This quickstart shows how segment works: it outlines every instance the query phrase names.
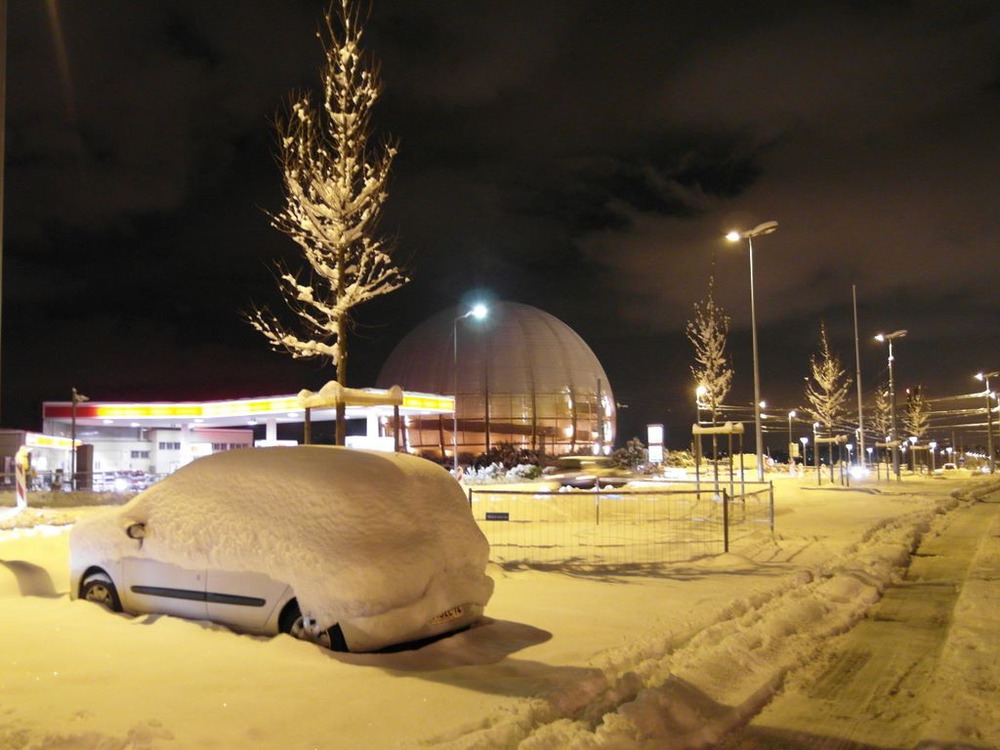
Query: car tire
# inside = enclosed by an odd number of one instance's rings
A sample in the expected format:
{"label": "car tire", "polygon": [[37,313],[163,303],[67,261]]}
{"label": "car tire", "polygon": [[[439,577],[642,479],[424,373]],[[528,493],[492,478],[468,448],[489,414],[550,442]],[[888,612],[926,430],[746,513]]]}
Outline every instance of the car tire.
{"label": "car tire", "polygon": [[119,612],[123,611],[116,588],[107,574],[95,574],[87,577],[81,586],[80,593],[81,599],[99,604],[114,612]]}
{"label": "car tire", "polygon": [[334,651],[345,652],[349,651],[339,623],[317,635],[304,628],[303,617],[296,600],[292,600],[286,606],[279,619],[279,626],[280,632],[288,634],[295,638],[311,642]]}

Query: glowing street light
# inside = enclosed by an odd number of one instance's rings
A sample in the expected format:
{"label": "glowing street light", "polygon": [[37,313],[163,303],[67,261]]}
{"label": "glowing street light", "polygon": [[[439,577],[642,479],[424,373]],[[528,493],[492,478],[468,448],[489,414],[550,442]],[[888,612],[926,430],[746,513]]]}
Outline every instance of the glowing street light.
{"label": "glowing street light", "polygon": [[702,409],[707,409],[709,408],[704,399],[708,392],[708,388],[703,383],[697,386],[695,392],[696,400],[697,420],[700,425],[701,421],[701,417],[700,413]]}
{"label": "glowing street light", "polygon": [[[888,442],[895,442],[897,434],[896,430],[895,397],[893,373],[893,340],[907,336],[908,331],[904,329],[888,334],[879,333],[874,337],[876,341],[888,343],[888,365],[890,409],[890,433]],[[899,455],[894,445],[892,449],[894,470],[898,480],[900,477]]]}
{"label": "glowing street light", "polygon": [[752,336],[754,381],[755,427],[755,436],[757,456],[757,466],[758,480],[763,482],[763,462],[762,433],[760,409],[760,387],[755,300],[753,262],[753,246],[752,239],[772,233],[778,228],[778,221],[767,221],[747,231],[730,231],[725,237],[731,242],[737,242],[743,239],[747,240],[749,252]]}
{"label": "glowing street light", "polygon": [[989,378],[1000,376],[1000,372],[995,371],[987,373],[979,372],[974,377],[978,380],[985,381],[986,391],[987,433],[988,466],[991,474],[995,473],[995,466],[994,451],[992,437],[993,430],[992,421],[992,395]]}
{"label": "glowing street light", "polygon": [[457,418],[458,398],[458,357],[457,334],[457,323],[465,318],[472,317],[478,320],[485,318],[488,313],[488,307],[480,303],[475,305],[466,313],[453,319],[453,364],[454,392],[453,427],[453,467],[457,475],[458,465],[457,436],[458,422]]}

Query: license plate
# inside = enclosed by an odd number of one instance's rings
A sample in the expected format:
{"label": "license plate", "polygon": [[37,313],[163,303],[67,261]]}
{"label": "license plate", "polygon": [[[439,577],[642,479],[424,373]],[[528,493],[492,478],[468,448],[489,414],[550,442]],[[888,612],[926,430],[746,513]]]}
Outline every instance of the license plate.
{"label": "license plate", "polygon": [[450,621],[458,618],[463,615],[463,608],[459,606],[450,609],[432,618],[429,624],[434,625]]}

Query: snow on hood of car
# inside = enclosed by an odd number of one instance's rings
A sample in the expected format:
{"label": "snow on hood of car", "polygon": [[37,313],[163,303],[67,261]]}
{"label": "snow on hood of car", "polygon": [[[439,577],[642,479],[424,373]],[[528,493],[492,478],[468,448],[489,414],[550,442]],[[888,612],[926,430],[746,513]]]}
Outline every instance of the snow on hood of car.
{"label": "snow on hood of car", "polygon": [[427,460],[406,454],[355,450],[326,446],[304,446],[245,449],[222,452],[194,461],[110,513],[80,522],[70,535],[72,563],[135,555],[138,543],[124,533],[130,523],[145,523],[144,555],[192,569],[209,568],[262,572],[291,585],[303,611],[327,627],[345,618],[368,617],[398,609],[417,628],[436,615],[463,602],[485,605],[493,592],[493,581],[485,573],[489,552],[488,542],[473,518],[464,492],[446,470]]}

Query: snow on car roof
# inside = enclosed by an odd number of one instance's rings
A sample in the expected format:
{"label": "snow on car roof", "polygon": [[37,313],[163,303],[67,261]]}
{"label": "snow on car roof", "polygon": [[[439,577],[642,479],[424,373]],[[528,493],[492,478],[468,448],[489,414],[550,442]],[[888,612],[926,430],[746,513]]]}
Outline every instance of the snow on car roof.
{"label": "snow on car roof", "polygon": [[[123,533],[130,523],[146,523],[146,554],[184,567],[263,572],[292,586],[303,612],[327,627],[343,618],[376,615],[425,600],[416,616],[429,618],[461,602],[487,603],[494,583],[485,573],[489,544],[473,519],[465,493],[445,469],[427,460],[406,454],[363,451],[327,446],[297,446],[232,450],[207,456],[184,467],[107,516],[83,522],[78,526],[109,525],[100,536],[116,538],[121,554],[134,554],[134,542]],[[80,532],[81,542],[96,535]]]}

